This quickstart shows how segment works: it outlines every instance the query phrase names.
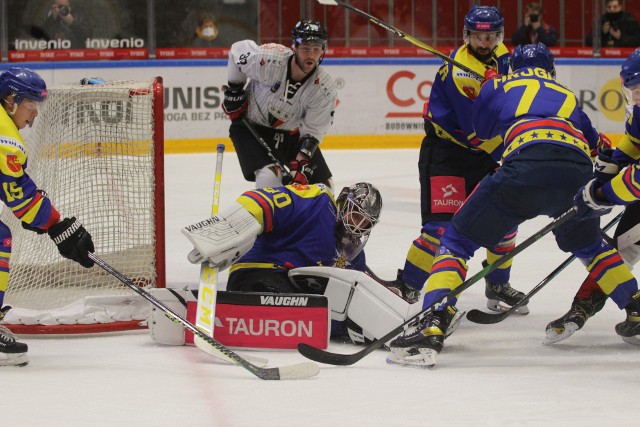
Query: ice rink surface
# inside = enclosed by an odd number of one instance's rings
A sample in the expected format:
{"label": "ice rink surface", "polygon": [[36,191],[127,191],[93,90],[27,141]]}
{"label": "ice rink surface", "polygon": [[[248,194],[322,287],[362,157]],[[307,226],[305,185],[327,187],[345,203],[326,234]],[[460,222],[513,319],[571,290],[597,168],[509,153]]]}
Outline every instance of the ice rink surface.
{"label": "ice rink surface", "polygon": [[[638,423],[637,392],[640,381],[640,348],[625,343],[614,333],[614,325],[624,319],[624,313],[611,302],[580,331],[566,341],[547,347],[542,346],[545,324],[565,313],[585,274],[583,266],[575,261],[530,301],[530,315],[513,316],[496,325],[477,325],[465,320],[448,340],[434,369],[416,369],[385,364],[386,351],[376,351],[350,367],[321,366],[320,374],[313,379],[294,381],[262,381],[239,366],[223,364],[193,347],[156,346],[146,331],[82,337],[21,337],[29,346],[30,364],[24,368],[1,368],[0,424],[4,426],[393,426],[443,425],[452,426],[630,426]],[[380,223],[373,232],[366,249],[369,266],[382,278],[392,279],[403,264],[407,249],[420,230],[417,150],[333,151],[325,152],[339,188],[360,181],[370,181],[381,190],[384,206]],[[206,217],[210,211],[215,153],[194,155],[170,155],[166,157],[167,274],[169,287],[197,285],[199,268],[186,262],[189,246],[179,228]],[[568,256],[557,249],[549,235],[516,257],[511,282],[518,290],[529,291]],[[223,167],[221,205],[226,205],[251,186],[242,178],[235,153],[226,153]],[[484,284],[480,282],[461,295],[459,309],[485,308]],[[307,360],[294,351],[263,351],[250,353],[270,360],[271,367]],[[551,221],[541,217],[522,226],[519,242]],[[330,351],[353,353],[360,348],[346,344],[331,344]],[[470,274],[477,272],[484,254],[479,252],[470,263]]]}

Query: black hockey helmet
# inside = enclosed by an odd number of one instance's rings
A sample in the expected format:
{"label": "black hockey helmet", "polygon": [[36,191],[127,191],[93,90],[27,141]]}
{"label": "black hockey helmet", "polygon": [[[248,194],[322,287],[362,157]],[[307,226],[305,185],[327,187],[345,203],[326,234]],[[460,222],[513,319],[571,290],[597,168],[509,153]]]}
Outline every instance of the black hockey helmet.
{"label": "black hockey helmet", "polygon": [[317,44],[321,44],[324,51],[327,48],[328,34],[325,28],[319,21],[311,20],[299,20],[291,32],[292,44],[295,49],[300,43]]}

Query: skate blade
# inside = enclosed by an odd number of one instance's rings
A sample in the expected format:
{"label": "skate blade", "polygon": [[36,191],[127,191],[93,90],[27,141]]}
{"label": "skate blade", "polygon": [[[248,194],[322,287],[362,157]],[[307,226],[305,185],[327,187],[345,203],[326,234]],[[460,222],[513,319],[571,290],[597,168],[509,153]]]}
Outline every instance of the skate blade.
{"label": "skate blade", "polygon": [[21,367],[25,366],[30,362],[26,353],[14,353],[16,354],[8,353],[1,353],[7,357],[0,358],[0,366],[10,366]]}
{"label": "skate blade", "polygon": [[636,335],[635,336],[629,337],[621,337],[623,341],[629,344],[640,346],[640,336]]}
{"label": "skate blade", "polygon": [[418,354],[411,355],[405,350],[396,348],[391,350],[386,360],[388,364],[393,364],[418,368],[431,368],[435,366],[436,362],[436,356],[438,353],[432,349],[420,349]]}
{"label": "skate blade", "polygon": [[[512,307],[507,305],[501,301],[495,300],[487,300],[487,308],[493,311],[498,312],[503,312],[507,311]],[[517,308],[512,314],[525,315],[529,314],[529,310],[527,304]]]}
{"label": "skate blade", "polygon": [[579,329],[576,323],[569,322],[564,325],[564,329],[560,332],[554,328],[550,328],[546,330],[546,337],[542,344],[543,345],[548,345],[564,340],[568,338]]}

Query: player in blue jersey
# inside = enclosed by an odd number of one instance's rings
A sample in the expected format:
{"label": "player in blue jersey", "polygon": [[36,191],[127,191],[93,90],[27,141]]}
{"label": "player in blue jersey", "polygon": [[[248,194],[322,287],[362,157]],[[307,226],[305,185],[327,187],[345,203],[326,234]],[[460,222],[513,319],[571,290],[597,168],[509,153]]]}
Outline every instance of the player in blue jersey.
{"label": "player in blue jersey", "polygon": [[378,221],[382,205],[381,197],[376,188],[365,182],[343,190],[335,201],[327,187],[321,185],[268,188],[245,192],[237,200],[261,225],[261,232],[250,250],[231,266],[227,290],[259,292],[299,292],[288,279],[288,271],[294,268],[312,266],[337,266],[353,268],[364,271],[366,267],[362,250],[372,228]]}
{"label": "player in blue jersey", "polygon": [[[612,205],[626,205],[623,216],[614,234],[615,243],[623,258],[632,266],[640,259],[640,247],[637,243],[640,232],[640,204],[636,203],[640,198],[640,119],[640,47],[628,57],[622,65],[620,73],[622,88],[628,106],[624,137],[620,141],[615,150],[600,152],[596,164],[596,177],[577,195],[594,214],[607,212]],[[563,316],[547,324],[547,343],[552,343],[568,338],[577,330],[583,327],[587,319],[592,316],[604,306],[608,295],[598,285],[593,274],[590,274],[581,286],[573,300],[570,310]],[[616,326],[616,332],[627,342],[640,345],[640,304],[635,303],[626,307],[627,319]],[[617,174],[620,170],[627,166],[623,173]],[[636,300],[640,295],[634,295]]]}
{"label": "player in blue jersey", "polygon": [[[477,147],[477,137],[470,120],[473,102],[480,90],[483,81],[445,61],[436,75],[424,116],[426,135],[422,142],[418,163],[421,192],[421,234],[412,244],[407,255],[404,268],[399,276],[405,283],[419,290],[424,286],[429,275],[435,254],[440,244],[440,238],[453,216],[483,177],[498,167],[497,162]],[[464,45],[455,50],[451,55],[453,59],[488,78],[508,74],[509,52],[503,43],[504,19],[500,11],[494,6],[473,6],[466,15],[464,22]],[[511,262],[507,262],[488,276],[485,291],[490,309],[500,310],[519,302],[525,295],[510,286],[509,281]],[[516,230],[508,230],[503,240],[494,247],[487,250],[487,261],[492,263],[515,246]],[[525,304],[518,310],[518,314],[528,314],[528,309]]]}
{"label": "player in blue jersey", "polygon": [[[451,225],[445,231],[427,283],[423,307],[431,306],[462,284],[468,269],[466,262],[479,247],[494,247],[504,235],[524,221],[543,215],[557,218],[573,207],[575,193],[591,179],[593,171],[591,154],[602,139],[579,106],[576,96],[568,89],[556,81],[553,56],[543,44],[516,46],[511,62],[512,74],[489,81],[482,88],[473,105],[472,120],[478,139],[474,144],[496,158],[502,158],[502,166],[497,172],[484,178],[453,218]],[[604,241],[600,233],[598,218],[586,218],[577,214],[553,231],[560,250],[571,252],[583,262],[589,272],[594,272],[598,283],[620,308],[636,304],[632,298],[638,291],[637,282],[615,248]],[[414,333],[396,339],[390,343],[391,351],[388,360],[393,363],[426,366],[435,364],[436,355],[442,350],[446,331],[452,311],[448,302],[428,315]],[[580,206],[579,198],[575,203]]]}
{"label": "player in blue jersey", "polygon": [[[52,204],[48,196],[38,188],[25,171],[27,164],[27,149],[21,136],[19,130],[33,123],[38,114],[38,106],[47,99],[47,91],[45,81],[31,69],[14,67],[8,69],[0,74],[0,150],[0,181],[2,188],[0,199],[22,223],[23,227],[41,234],[46,233],[51,237],[62,255],[77,262],[87,268],[93,266],[93,261],[87,255],[95,250],[90,235],[75,217],[62,219],[61,215]],[[25,366],[28,362],[27,345],[16,341],[15,337],[5,326],[0,326],[0,366],[4,365]],[[10,229],[0,221],[0,321],[11,307],[3,305],[4,295],[8,285],[12,238]]]}
{"label": "player in blue jersey", "polygon": [[221,269],[232,268],[226,289],[241,291],[295,292],[286,273],[293,268],[313,266],[335,266],[365,269],[363,248],[373,227],[378,221],[382,207],[382,201],[379,191],[370,183],[358,183],[350,187],[345,187],[335,200],[329,188],[323,184],[305,185],[297,184],[281,187],[259,189],[245,192],[230,206],[217,216],[184,228],[183,232],[196,248],[188,255],[191,263],[199,263],[206,257],[212,265]]}

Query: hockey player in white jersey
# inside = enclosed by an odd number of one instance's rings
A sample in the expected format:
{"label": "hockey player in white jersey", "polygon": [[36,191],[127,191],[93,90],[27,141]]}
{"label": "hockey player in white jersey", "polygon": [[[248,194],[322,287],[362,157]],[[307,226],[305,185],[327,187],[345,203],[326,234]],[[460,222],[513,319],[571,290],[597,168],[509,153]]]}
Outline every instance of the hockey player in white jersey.
{"label": "hockey player in white jersey", "polygon": [[[331,173],[318,146],[332,124],[337,96],[334,81],[320,65],[326,52],[328,38],[326,30],[319,21],[301,20],[292,28],[292,48],[277,44],[257,45],[254,41],[246,40],[234,43],[229,51],[228,74],[228,84],[224,92],[223,108],[231,120],[230,133],[245,179],[256,182],[256,188],[276,187],[293,182],[302,184],[323,183],[332,188]],[[288,164],[291,170],[286,176],[243,123],[245,117],[271,149],[273,155],[283,164]]]}

